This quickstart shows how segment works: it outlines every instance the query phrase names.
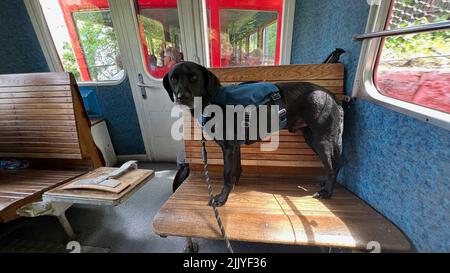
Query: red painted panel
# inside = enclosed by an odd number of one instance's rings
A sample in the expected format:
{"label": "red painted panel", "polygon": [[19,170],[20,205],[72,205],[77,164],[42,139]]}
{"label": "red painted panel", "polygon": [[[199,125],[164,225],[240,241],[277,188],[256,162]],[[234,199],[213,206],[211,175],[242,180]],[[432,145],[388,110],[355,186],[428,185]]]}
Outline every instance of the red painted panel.
{"label": "red painted panel", "polygon": [[107,0],[60,0],[60,5],[65,9],[72,12],[74,11],[85,10],[89,10],[108,9],[109,5]]}
{"label": "red painted panel", "polygon": [[177,1],[175,0],[138,0],[138,6],[141,8],[176,8],[177,6]]}
{"label": "red painted panel", "polygon": [[283,0],[248,0],[244,1],[240,0],[207,0],[206,3],[207,7],[211,6],[213,5],[223,9],[238,9],[259,10],[268,10],[277,11],[282,10]]}

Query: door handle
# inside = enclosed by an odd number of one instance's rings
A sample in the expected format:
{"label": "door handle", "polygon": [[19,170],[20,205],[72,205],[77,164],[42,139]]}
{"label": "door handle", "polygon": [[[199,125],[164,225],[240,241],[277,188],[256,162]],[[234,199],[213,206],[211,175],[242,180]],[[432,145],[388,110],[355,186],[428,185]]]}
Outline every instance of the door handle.
{"label": "door handle", "polygon": [[158,86],[154,85],[149,85],[144,83],[144,79],[142,74],[140,72],[138,75],[138,82],[136,84],[139,88],[140,86],[141,94],[141,95],[143,99],[147,99],[148,96],[147,95],[146,88],[158,88]]}

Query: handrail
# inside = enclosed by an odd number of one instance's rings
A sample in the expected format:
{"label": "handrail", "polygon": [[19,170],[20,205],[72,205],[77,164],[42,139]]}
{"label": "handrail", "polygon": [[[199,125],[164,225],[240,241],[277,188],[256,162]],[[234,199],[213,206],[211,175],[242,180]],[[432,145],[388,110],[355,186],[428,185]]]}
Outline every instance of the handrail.
{"label": "handrail", "polygon": [[444,21],[446,22],[433,23],[403,28],[392,30],[386,30],[368,33],[358,34],[353,37],[354,40],[361,40],[375,38],[394,36],[406,34],[409,34],[425,32],[435,31],[447,29],[450,29],[450,21]]}

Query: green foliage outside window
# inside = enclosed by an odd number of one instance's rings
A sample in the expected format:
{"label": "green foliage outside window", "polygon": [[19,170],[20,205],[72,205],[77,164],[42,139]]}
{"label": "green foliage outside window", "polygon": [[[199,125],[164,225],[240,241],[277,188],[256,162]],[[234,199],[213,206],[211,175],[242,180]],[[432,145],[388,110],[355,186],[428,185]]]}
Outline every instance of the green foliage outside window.
{"label": "green foliage outside window", "polygon": [[[113,27],[109,11],[90,11],[86,12],[76,12],[72,14],[77,31],[78,37],[87,66],[92,81],[102,81],[110,79],[122,69],[117,66],[117,61],[120,56],[117,40]],[[65,43],[64,46],[62,60],[65,70],[74,74],[77,80],[80,80],[80,71],[72,47],[69,43]]]}

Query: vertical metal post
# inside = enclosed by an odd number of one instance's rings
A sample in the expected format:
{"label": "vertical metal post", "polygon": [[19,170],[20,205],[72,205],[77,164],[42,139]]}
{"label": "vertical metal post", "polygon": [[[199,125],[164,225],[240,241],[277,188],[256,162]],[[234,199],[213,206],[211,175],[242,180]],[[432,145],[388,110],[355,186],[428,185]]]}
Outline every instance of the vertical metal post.
{"label": "vertical metal post", "polygon": [[57,217],[65,232],[69,238],[69,239],[74,240],[77,238],[70,223],[67,218],[66,219],[65,213],[61,213],[63,214],[57,216]]}

